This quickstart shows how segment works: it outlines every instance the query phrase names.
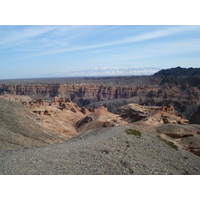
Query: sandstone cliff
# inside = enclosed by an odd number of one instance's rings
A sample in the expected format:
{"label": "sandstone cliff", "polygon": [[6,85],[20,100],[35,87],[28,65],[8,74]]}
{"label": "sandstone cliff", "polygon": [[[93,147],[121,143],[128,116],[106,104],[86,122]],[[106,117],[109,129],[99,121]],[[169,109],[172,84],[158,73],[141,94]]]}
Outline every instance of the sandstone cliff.
{"label": "sandstone cliff", "polygon": [[122,118],[129,123],[136,123],[142,125],[153,127],[154,126],[160,126],[166,124],[188,124],[189,122],[185,117],[176,113],[173,106],[143,106],[136,104],[132,104],[134,103],[120,107],[116,113]]}
{"label": "sandstone cliff", "polygon": [[175,108],[181,112],[185,112],[187,116],[190,112],[190,111],[197,108],[200,103],[200,83],[194,86],[185,82],[177,85],[175,84],[166,83],[162,85],[146,86],[122,87],[112,87],[97,85],[78,84],[74,85],[8,85],[4,84],[0,85],[0,93],[3,94],[5,93],[17,95],[27,95],[31,97],[47,99],[52,98],[56,96],[64,98],[69,97],[80,106],[84,106],[93,103],[97,102],[113,100],[122,99],[128,99],[132,102],[149,105],[167,105],[171,103]]}

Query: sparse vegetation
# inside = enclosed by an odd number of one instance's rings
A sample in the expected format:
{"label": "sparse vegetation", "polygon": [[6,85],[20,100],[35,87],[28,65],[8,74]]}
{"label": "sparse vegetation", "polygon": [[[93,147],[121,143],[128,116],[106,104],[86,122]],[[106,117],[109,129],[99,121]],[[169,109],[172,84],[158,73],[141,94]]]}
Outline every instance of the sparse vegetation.
{"label": "sparse vegetation", "polygon": [[140,131],[133,129],[126,129],[126,131],[125,131],[127,134],[137,136],[135,137],[140,138],[142,134],[141,133]]}
{"label": "sparse vegetation", "polygon": [[162,139],[164,138],[159,137],[161,141],[165,142],[167,145],[175,149],[176,150],[178,150],[178,148],[173,142]]}
{"label": "sparse vegetation", "polygon": [[157,129],[157,133],[160,134],[162,133],[161,130]]}

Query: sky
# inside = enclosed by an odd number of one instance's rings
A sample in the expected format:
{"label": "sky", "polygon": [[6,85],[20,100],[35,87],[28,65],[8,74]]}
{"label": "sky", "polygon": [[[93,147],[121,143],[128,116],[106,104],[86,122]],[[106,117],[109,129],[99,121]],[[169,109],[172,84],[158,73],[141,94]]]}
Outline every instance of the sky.
{"label": "sky", "polygon": [[74,71],[100,70],[113,69],[135,69],[139,72],[139,69],[165,69],[179,66],[184,67],[200,67],[200,25],[182,25],[178,26],[160,25],[93,25],[37,25],[1,25],[0,28],[0,79],[31,78],[62,76],[67,76],[68,71],[72,77]]}

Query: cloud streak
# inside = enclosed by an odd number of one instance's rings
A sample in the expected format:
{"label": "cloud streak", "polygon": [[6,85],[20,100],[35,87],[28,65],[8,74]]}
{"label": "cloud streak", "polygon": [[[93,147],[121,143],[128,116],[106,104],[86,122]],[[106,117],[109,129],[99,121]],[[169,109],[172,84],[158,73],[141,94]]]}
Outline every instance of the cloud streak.
{"label": "cloud streak", "polygon": [[182,42],[183,41],[178,42],[174,42],[164,43],[155,44],[152,46],[145,46],[145,48],[138,49],[134,51],[130,51],[122,53],[118,53],[110,55],[103,56],[104,59],[108,61],[111,60],[115,60],[133,61],[137,59],[150,58],[157,57],[161,57],[165,56],[174,55],[191,52],[196,52],[200,51],[200,39],[189,39]]}
{"label": "cloud streak", "polygon": [[155,39],[168,36],[177,34],[183,32],[196,30],[200,30],[199,27],[200,26],[176,26],[174,27],[166,28],[159,30],[141,34],[130,37],[123,38],[119,40],[114,41],[101,44],[90,45],[84,46],[78,46],[70,48],[63,48],[55,49],[48,51],[44,51],[44,52],[32,55],[29,56],[31,57],[47,55],[50,55],[68,52],[83,50],[98,48],[113,46],[117,45],[121,45],[131,43],[141,42],[143,41]]}
{"label": "cloud streak", "polygon": [[56,29],[58,27],[54,26],[41,26],[33,27],[35,26],[31,26],[29,27],[19,31],[13,30],[8,33],[2,37],[1,36],[0,46],[4,47],[4,48],[8,45],[12,44],[13,46],[13,43],[21,41],[27,39],[39,36],[43,34]]}

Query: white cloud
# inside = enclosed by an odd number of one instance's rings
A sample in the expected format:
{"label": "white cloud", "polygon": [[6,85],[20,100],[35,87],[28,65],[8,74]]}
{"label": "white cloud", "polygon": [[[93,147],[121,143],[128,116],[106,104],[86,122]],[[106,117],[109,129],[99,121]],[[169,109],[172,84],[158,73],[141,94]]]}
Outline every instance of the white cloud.
{"label": "white cloud", "polygon": [[14,30],[10,30],[7,34],[7,32],[2,31],[1,36],[0,46],[4,47],[4,48],[10,45],[11,43],[13,46],[13,43],[17,42],[30,38],[38,36],[50,31],[51,31],[57,28],[56,26],[30,26],[28,27],[18,31]]}
{"label": "white cloud", "polygon": [[166,36],[173,35],[178,33],[187,31],[196,30],[196,29],[200,30],[200,28],[197,26],[174,26],[176,27],[165,28],[161,30],[151,32],[142,34],[132,37],[126,39],[118,42],[122,43],[120,42],[124,43],[131,42],[137,42],[147,40],[158,38]]}
{"label": "white cloud", "polygon": [[48,51],[44,51],[44,52],[33,55],[29,56],[31,57],[36,56],[48,55],[57,54],[61,53],[74,51],[81,50],[97,48],[105,47],[123,44],[130,43],[138,42],[148,40],[154,39],[171,35],[177,34],[182,32],[196,30],[200,30],[200,27],[198,26],[176,26],[172,27],[169,27],[161,29],[163,30],[154,31],[137,35],[135,36],[124,38],[119,40],[106,43],[93,45],[83,46],[78,46],[70,48],[65,48],[55,49]]}

